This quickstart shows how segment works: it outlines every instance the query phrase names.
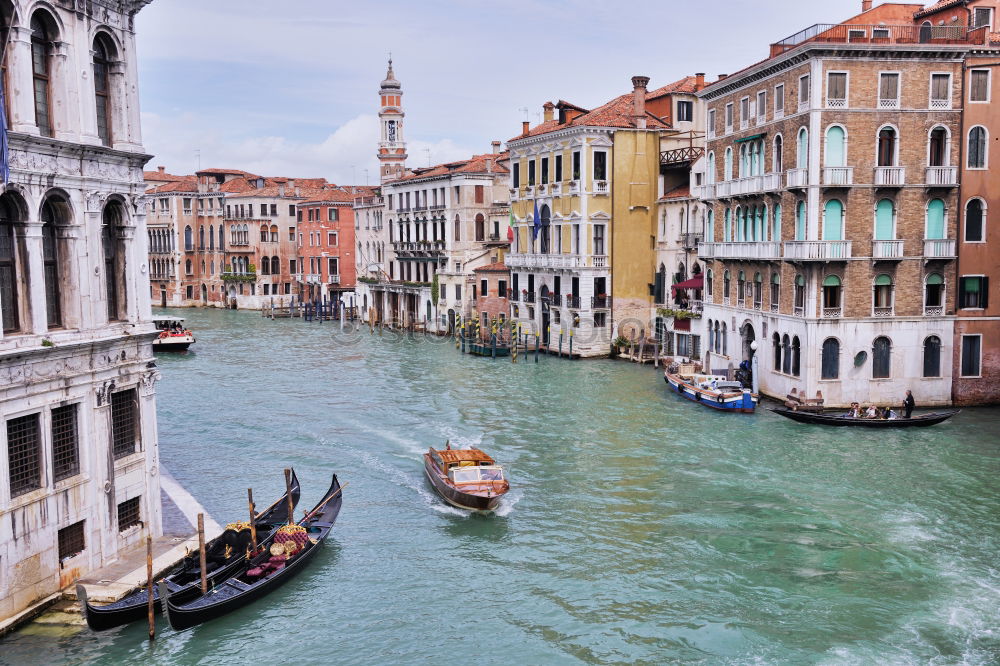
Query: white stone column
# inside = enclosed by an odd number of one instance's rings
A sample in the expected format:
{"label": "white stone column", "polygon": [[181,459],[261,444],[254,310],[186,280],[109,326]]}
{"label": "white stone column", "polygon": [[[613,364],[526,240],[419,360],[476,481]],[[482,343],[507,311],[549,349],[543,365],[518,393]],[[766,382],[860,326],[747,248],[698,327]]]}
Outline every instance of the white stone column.
{"label": "white stone column", "polygon": [[[28,315],[30,322],[24,321],[24,330],[32,332],[37,335],[44,335],[48,332],[45,282],[42,246],[42,223],[33,219],[27,222],[15,232],[21,236],[27,267],[28,283],[26,293]],[[31,210],[28,214],[34,216],[35,211]]]}
{"label": "white stone column", "polygon": [[70,141],[77,141],[79,137],[79,90],[78,85],[79,77],[75,75],[69,44],[63,40],[51,43],[50,70],[50,120],[55,138]]}
{"label": "white stone column", "polygon": [[82,316],[81,305],[83,301],[81,288],[86,278],[86,265],[81,266],[80,255],[86,256],[86,248],[80,249],[85,232],[83,224],[62,224],[55,227],[58,249],[59,274],[61,283],[60,288],[62,299],[62,325],[64,329],[82,329]]}
{"label": "white stone column", "polygon": [[[134,214],[133,219],[135,234],[130,246],[134,259],[130,273],[136,284],[134,291],[135,313],[135,320],[130,316],[128,321],[141,322],[151,321],[151,302],[149,254],[149,239],[147,231],[146,217],[147,205],[145,197],[138,196],[133,199]],[[127,261],[132,260],[127,254]]]}
{"label": "white stone column", "polygon": [[38,135],[39,133],[35,120],[30,34],[30,29],[21,27],[12,27],[10,31],[10,42],[8,53],[8,87],[6,91],[6,100],[10,113],[12,131]]}

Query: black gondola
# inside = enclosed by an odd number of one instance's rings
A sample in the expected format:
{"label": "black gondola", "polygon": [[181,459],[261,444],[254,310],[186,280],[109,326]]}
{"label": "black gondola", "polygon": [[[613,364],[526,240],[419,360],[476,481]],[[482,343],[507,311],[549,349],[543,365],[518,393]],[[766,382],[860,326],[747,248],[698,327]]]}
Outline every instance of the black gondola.
{"label": "black gondola", "polygon": [[961,410],[950,410],[917,415],[910,418],[878,419],[855,417],[845,414],[813,413],[782,408],[772,408],[771,411],[787,418],[804,423],[843,427],[848,426],[872,428],[891,428],[928,427],[942,422],[960,412]]}
{"label": "black gondola", "polygon": [[[307,565],[331,530],[342,506],[341,485],[334,474],[330,488],[315,508],[296,524],[305,530],[301,539],[293,532],[282,532],[293,526],[279,528],[271,549],[243,563],[236,574],[217,585],[207,593],[183,603],[177,603],[172,593],[163,587],[160,593],[169,623],[176,630],[182,630],[224,615],[264,596],[289,580]],[[289,541],[294,542],[292,555],[272,552],[280,545],[287,550]],[[283,536],[288,539],[280,541]]]}
{"label": "black gondola", "polygon": [[[148,593],[145,586],[136,589],[117,601],[101,606],[93,606],[88,601],[84,585],[77,585],[77,593],[83,613],[89,627],[98,632],[147,617]],[[250,529],[238,531],[227,529],[220,536],[206,543],[207,580],[210,585],[216,585],[239,571],[246,558],[246,551],[250,544]],[[195,550],[187,556],[159,582],[167,584],[171,599],[180,602],[196,597],[200,591],[200,564],[199,551]],[[288,491],[278,500],[258,514],[255,522],[260,544],[265,544],[277,529],[288,522]],[[300,497],[300,485],[293,469],[290,486],[293,509]],[[160,608],[160,592],[157,586],[153,591],[156,608]],[[225,557],[228,546],[230,557]]]}

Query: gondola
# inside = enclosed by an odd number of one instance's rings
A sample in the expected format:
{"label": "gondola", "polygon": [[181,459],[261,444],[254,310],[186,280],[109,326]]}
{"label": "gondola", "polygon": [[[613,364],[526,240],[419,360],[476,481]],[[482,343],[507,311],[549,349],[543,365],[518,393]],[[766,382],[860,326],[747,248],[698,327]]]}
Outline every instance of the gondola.
{"label": "gondola", "polygon": [[216,585],[206,594],[184,601],[178,601],[166,587],[165,582],[161,584],[160,593],[169,623],[176,630],[182,630],[224,615],[263,597],[289,580],[304,568],[316,553],[331,530],[341,508],[342,502],[341,485],[334,474],[331,485],[321,502],[298,523],[283,526],[276,531],[269,549],[249,560],[244,560],[234,575]]}
{"label": "gondola", "polygon": [[843,427],[890,428],[926,427],[938,424],[950,418],[961,411],[957,409],[916,415],[909,418],[883,419],[874,419],[855,417],[845,414],[815,413],[799,411],[783,408],[771,408],[772,412],[793,420],[804,423]]}
{"label": "gondola", "polygon": [[[84,585],[77,585],[77,595],[88,626],[95,631],[102,631],[146,617],[148,606],[148,595],[146,586],[134,590],[115,602],[100,606],[90,605]],[[206,544],[207,578],[210,585],[215,585],[232,576],[242,567],[251,538],[248,525],[245,529],[231,529],[245,525],[238,523],[229,525],[221,535]],[[198,595],[200,591],[200,564],[199,551],[195,550],[187,556],[162,579],[161,583],[166,584],[172,600],[181,603]],[[255,523],[259,543],[265,544],[277,529],[288,522],[288,491],[280,498],[257,515]],[[293,510],[300,497],[300,484],[292,469],[290,487]],[[153,590],[155,607],[160,608],[160,594],[158,587]]]}

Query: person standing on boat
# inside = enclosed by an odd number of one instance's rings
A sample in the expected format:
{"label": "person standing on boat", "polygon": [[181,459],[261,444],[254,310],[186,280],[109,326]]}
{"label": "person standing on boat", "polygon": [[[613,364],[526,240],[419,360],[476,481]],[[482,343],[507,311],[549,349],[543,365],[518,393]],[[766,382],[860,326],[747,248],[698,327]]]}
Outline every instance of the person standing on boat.
{"label": "person standing on boat", "polygon": [[905,398],[903,403],[905,418],[909,419],[915,406],[915,401],[910,390],[907,390]]}

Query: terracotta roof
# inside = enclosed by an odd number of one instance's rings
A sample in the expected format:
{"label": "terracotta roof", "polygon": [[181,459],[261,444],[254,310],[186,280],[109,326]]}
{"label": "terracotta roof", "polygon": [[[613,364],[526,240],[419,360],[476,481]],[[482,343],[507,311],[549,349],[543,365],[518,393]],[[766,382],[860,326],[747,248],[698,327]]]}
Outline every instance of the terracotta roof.
{"label": "terracotta roof", "polygon": [[496,154],[490,153],[479,155],[475,155],[468,159],[436,165],[431,167],[416,169],[411,173],[393,182],[400,182],[422,178],[437,177],[460,173],[484,173],[503,174],[508,173],[507,168],[499,163],[509,159],[509,154],[505,152]]}
{"label": "terracotta roof", "polygon": [[181,180],[183,181],[170,182],[151,189],[146,192],[148,194],[159,194],[185,192],[186,193],[197,193],[198,189],[197,183],[192,180]]}
{"label": "terracotta roof", "polygon": [[209,174],[232,175],[238,175],[253,179],[260,178],[256,174],[252,174],[248,172],[236,169],[212,168],[202,169],[197,171],[196,174]]}
{"label": "terracotta roof", "polygon": [[658,200],[661,201],[690,198],[691,194],[689,185],[681,185],[666,193]]}
{"label": "terracotta roof", "polygon": [[[633,96],[631,92],[615,98],[593,110],[587,111],[567,122],[560,124],[557,119],[546,121],[530,129],[527,134],[521,134],[509,140],[512,141],[570,127],[585,126],[623,128],[634,128],[635,124],[633,114]],[[647,129],[669,129],[669,126],[660,119],[647,111],[646,116]],[[570,108],[581,109],[573,105],[566,104]],[[564,104],[561,100],[560,107]]]}
{"label": "terracotta roof", "polygon": [[647,93],[646,98],[648,100],[667,94],[674,93],[686,93],[693,94],[697,92],[697,78],[694,76],[687,76],[677,81]]}
{"label": "terracotta roof", "polygon": [[496,263],[492,263],[488,265],[477,268],[475,268],[473,272],[508,272],[509,268],[502,262],[498,262]]}
{"label": "terracotta roof", "polygon": [[143,173],[145,181],[177,181],[189,179],[194,180],[195,176],[180,176],[164,172],[156,171],[144,171]]}
{"label": "terracotta roof", "polygon": [[914,13],[914,18],[919,18],[936,12],[950,7],[965,4],[965,0],[941,0],[929,6]]}
{"label": "terracotta roof", "polygon": [[324,188],[321,192],[302,201],[298,202],[298,205],[314,204],[319,203],[353,203],[355,198],[360,197],[370,196],[375,193],[377,186],[335,186]]}

